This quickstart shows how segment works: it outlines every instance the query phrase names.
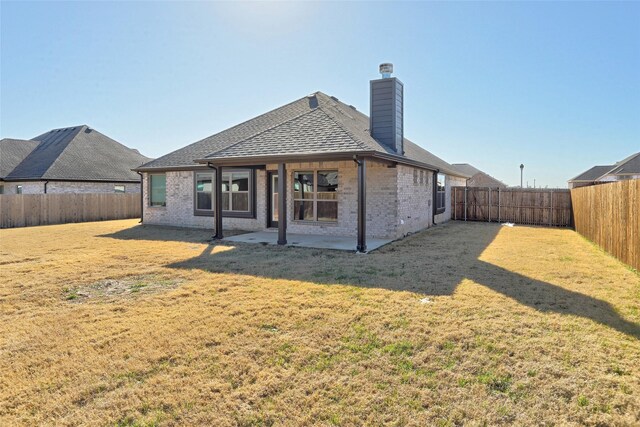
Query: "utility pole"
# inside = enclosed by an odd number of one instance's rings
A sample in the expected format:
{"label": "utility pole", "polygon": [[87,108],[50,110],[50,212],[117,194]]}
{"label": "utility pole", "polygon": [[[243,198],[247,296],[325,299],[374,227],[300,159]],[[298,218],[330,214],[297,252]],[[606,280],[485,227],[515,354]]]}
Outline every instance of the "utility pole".
{"label": "utility pole", "polygon": [[534,177],[533,183],[534,181],[533,187],[535,190],[536,186],[536,180]]}
{"label": "utility pole", "polygon": [[520,165],[521,175],[521,186],[519,187],[523,188],[523,174],[524,164],[522,164]]}

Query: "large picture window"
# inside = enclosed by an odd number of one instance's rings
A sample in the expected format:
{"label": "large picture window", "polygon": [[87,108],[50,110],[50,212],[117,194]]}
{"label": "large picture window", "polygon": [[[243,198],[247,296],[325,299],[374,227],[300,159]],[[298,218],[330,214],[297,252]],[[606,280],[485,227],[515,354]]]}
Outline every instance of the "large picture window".
{"label": "large picture window", "polygon": [[149,187],[149,206],[166,206],[166,174],[152,174],[148,176],[150,177]]}
{"label": "large picture window", "polygon": [[[235,170],[222,173],[222,181],[219,187],[222,192],[222,208],[224,216],[246,216],[252,214],[253,179],[252,170]],[[215,208],[215,195],[213,191],[216,187],[215,182],[215,173],[211,172],[195,172],[195,215],[213,215]]]}
{"label": "large picture window", "polygon": [[436,201],[436,209],[437,213],[441,213],[445,211],[445,200],[446,176],[443,174],[437,174]]}
{"label": "large picture window", "polygon": [[329,170],[325,171],[306,171],[294,172],[293,186],[294,192],[294,220],[326,222],[336,222],[338,218],[338,200],[337,196],[338,186],[338,171],[334,170]]}

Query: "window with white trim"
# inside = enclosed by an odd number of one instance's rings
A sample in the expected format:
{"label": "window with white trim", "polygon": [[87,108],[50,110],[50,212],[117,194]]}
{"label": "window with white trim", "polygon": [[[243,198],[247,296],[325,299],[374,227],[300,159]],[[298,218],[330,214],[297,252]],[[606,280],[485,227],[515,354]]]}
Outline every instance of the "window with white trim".
{"label": "window with white trim", "polygon": [[125,185],[115,185],[114,188],[114,192],[117,193],[125,193]]}
{"label": "window with white trim", "polygon": [[23,186],[21,185],[17,185],[16,188],[16,194],[22,194],[23,192]]}
{"label": "window with white trim", "polygon": [[294,172],[293,179],[294,220],[303,221],[330,222],[337,222],[338,218],[338,170],[319,170],[317,171],[302,171]]}

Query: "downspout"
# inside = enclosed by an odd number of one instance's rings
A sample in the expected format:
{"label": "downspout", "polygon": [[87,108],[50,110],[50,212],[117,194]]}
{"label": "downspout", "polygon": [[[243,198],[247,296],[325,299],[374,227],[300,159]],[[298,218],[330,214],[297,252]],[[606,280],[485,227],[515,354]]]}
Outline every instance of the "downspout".
{"label": "downspout", "polygon": [[48,180],[44,182],[44,194],[47,194],[47,185],[49,182],[49,180]]}
{"label": "downspout", "polygon": [[136,172],[140,177],[140,183],[141,187],[140,190],[140,199],[141,217],[139,223],[143,223],[144,211],[143,212],[144,204],[144,184],[143,175],[141,172],[137,171]]}
{"label": "downspout", "polygon": [[433,175],[433,193],[432,214],[432,224],[433,226],[437,225],[435,219],[437,208],[436,209],[437,195],[437,176],[440,170],[436,170]]}

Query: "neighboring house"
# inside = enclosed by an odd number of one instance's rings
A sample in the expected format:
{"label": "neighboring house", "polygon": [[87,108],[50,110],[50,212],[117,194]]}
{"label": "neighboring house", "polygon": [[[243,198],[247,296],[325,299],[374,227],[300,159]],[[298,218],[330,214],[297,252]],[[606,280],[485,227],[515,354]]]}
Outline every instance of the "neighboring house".
{"label": "neighboring house", "polygon": [[640,151],[613,165],[595,166],[568,181],[569,188],[574,188],[623,180],[634,179],[640,179]]}
{"label": "neighboring house", "polygon": [[397,238],[449,219],[451,215],[450,189],[451,185],[464,185],[468,176],[441,159],[403,137],[403,84],[393,76],[370,81],[371,118],[322,91],[314,93],[154,160],[136,169],[143,172],[144,223],[192,227],[216,228],[217,237],[221,237],[223,228],[247,230],[278,229],[280,244],[286,243],[286,232],[358,237],[358,250],[364,250],[364,237]]}
{"label": "neighboring house", "polygon": [[459,163],[451,165],[455,167],[455,168],[471,177],[465,182],[468,187],[481,187],[500,188],[502,189],[507,188],[507,185],[493,177],[482,171],[467,163]]}
{"label": "neighboring house", "polygon": [[131,149],[84,125],[52,130],[30,140],[4,139],[0,140],[0,194],[84,193],[110,193],[117,192],[140,193],[140,175],[131,170],[152,159],[140,154],[137,150]]}

